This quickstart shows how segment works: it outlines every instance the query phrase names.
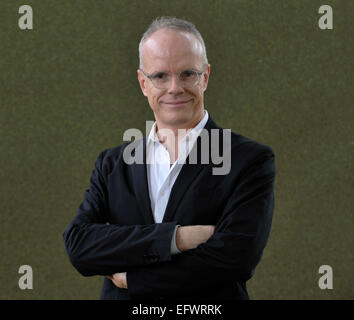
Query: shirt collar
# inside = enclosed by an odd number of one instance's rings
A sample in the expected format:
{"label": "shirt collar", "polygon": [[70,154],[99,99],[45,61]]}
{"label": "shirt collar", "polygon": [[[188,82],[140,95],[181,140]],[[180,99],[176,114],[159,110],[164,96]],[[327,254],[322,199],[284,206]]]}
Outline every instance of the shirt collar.
{"label": "shirt collar", "polygon": [[[186,134],[182,141],[186,141],[184,140],[188,137],[191,139],[195,139],[200,133],[202,129],[203,129],[207,122],[209,117],[207,110],[204,109],[204,116],[200,122]],[[155,142],[160,143],[156,134],[156,121],[155,121],[149,133],[147,140],[148,143],[153,142]]]}

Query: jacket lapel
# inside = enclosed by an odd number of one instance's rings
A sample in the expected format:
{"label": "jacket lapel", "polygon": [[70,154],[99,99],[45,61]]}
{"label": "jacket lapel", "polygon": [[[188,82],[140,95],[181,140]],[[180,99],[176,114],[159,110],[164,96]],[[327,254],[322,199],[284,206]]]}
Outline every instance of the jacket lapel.
{"label": "jacket lapel", "polygon": [[[197,177],[201,173],[202,169],[207,167],[211,162],[210,149],[210,138],[209,140],[209,164],[204,164],[200,163],[201,151],[200,153],[201,142],[199,136],[192,150],[197,148],[198,160],[196,164],[188,164],[189,156],[187,157],[186,162],[183,166],[173,186],[165,212],[165,214],[162,222],[172,221],[177,209],[185,194],[189,192],[189,188],[192,183]],[[143,164],[139,164],[135,162],[131,165],[132,173],[133,186],[138,203],[146,223],[151,224],[155,223],[155,222],[151,208],[151,202],[149,194],[147,175],[146,152],[146,137],[139,141],[136,150],[141,146],[143,149]],[[209,114],[209,118],[205,126],[208,131],[210,137],[210,129],[220,129],[211,118]],[[135,156],[134,152],[132,155]]]}
{"label": "jacket lapel", "polygon": [[147,224],[151,224],[155,223],[153,215],[151,208],[151,203],[149,195],[148,182],[147,178],[146,155],[146,137],[139,141],[137,148],[143,148],[143,164],[139,164],[135,162],[131,165],[132,178],[133,182],[134,189],[137,200],[142,213]]}
{"label": "jacket lapel", "polygon": [[[206,168],[211,162],[210,149],[210,140],[209,138],[209,164],[202,164],[200,160],[201,156],[201,141],[199,136],[192,149],[191,154],[196,147],[197,149],[198,160],[196,164],[188,164],[189,156],[187,157],[186,162],[183,166],[173,186],[165,212],[163,222],[172,221],[175,215],[178,206],[187,192],[189,192],[189,188],[192,183],[197,177],[201,173],[202,169]],[[219,129],[209,115],[209,118],[205,126],[208,131],[209,137],[210,138],[210,129],[217,128]]]}

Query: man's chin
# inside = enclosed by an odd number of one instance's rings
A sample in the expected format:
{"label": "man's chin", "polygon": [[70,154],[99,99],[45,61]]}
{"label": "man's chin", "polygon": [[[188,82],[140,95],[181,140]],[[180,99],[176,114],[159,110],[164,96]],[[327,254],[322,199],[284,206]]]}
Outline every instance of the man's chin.
{"label": "man's chin", "polygon": [[184,113],[180,112],[175,112],[175,114],[167,114],[161,119],[164,124],[164,125],[172,127],[181,128],[189,127],[189,126],[194,124],[198,119],[194,119],[196,115],[185,112]]}

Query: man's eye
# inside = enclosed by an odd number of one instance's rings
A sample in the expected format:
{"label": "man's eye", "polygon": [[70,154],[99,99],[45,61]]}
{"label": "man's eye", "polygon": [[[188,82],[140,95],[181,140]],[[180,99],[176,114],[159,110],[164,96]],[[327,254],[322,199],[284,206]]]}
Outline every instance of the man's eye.
{"label": "man's eye", "polygon": [[194,76],[195,74],[195,72],[190,70],[186,70],[181,73],[181,77],[182,79],[186,79]]}
{"label": "man's eye", "polygon": [[162,80],[166,78],[166,74],[161,72],[162,73],[159,73],[152,75],[152,78],[158,80]]}

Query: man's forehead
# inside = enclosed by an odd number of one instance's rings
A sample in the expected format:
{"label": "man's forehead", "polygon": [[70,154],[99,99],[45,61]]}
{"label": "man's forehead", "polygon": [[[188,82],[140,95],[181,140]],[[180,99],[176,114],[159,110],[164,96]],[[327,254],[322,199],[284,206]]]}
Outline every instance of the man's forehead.
{"label": "man's forehead", "polygon": [[194,35],[190,33],[166,29],[161,29],[152,34],[144,43],[142,48],[143,56],[147,58],[147,60],[154,59],[152,60],[167,59],[174,59],[178,60],[184,57],[189,59],[194,58],[198,59],[203,57],[203,50],[202,46],[199,41]]}

